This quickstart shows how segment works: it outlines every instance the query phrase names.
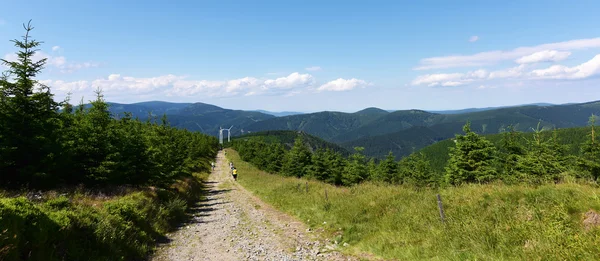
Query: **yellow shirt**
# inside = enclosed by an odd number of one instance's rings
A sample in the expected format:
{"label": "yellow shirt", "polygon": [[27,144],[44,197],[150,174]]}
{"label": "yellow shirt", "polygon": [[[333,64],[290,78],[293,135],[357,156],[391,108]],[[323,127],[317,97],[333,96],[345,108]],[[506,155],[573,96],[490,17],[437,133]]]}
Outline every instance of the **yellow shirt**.
{"label": "yellow shirt", "polygon": [[237,169],[234,169],[233,171],[233,175],[236,175],[237,173]]}

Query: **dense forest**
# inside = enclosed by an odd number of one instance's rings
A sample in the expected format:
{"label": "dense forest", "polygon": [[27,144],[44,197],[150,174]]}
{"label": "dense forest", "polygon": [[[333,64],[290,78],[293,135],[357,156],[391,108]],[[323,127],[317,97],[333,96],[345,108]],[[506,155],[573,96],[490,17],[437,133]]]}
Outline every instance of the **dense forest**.
{"label": "dense forest", "polygon": [[0,60],[8,68],[0,79],[0,260],[142,260],[152,251],[157,240],[185,219],[188,206],[199,199],[202,188],[199,172],[207,172],[217,152],[218,142],[215,137],[171,127],[165,115],[160,119],[153,117],[141,121],[128,113],[112,114],[99,89],[91,105],[72,106],[68,100],[56,102],[49,86],[45,86],[34,79],[44,68],[47,59],[33,60],[40,42],[31,39],[30,33],[33,28],[25,24],[26,34],[22,39],[12,41],[19,50],[16,61]]}
{"label": "dense forest", "polygon": [[[458,135],[453,139],[444,142],[433,154],[431,150],[417,151],[397,162],[391,151],[383,161],[364,156],[362,147],[355,147],[355,153],[347,157],[328,148],[311,152],[301,136],[297,137],[293,147],[288,151],[280,144],[254,140],[236,140],[231,144],[239,153],[241,158],[264,170],[289,176],[313,178],[338,185],[351,185],[368,180],[402,184],[406,183],[421,186],[457,185],[467,183],[484,183],[500,180],[507,183],[526,182],[530,183],[555,182],[568,176],[596,181],[600,175],[600,149],[595,128],[596,116],[592,115],[589,123],[591,127],[583,129],[569,129],[561,131],[561,136],[557,130],[544,131],[538,127],[533,133],[522,133],[509,126],[502,133],[495,136],[495,143],[472,131],[470,121],[462,127],[464,134]],[[441,163],[443,170],[436,169]]]}
{"label": "dense forest", "polygon": [[172,183],[175,179],[195,171],[208,170],[208,159],[216,156],[217,138],[170,127],[165,116],[159,120],[152,118],[143,122],[132,117],[130,113],[111,115],[108,106],[99,90],[95,100],[91,102],[91,106],[72,106],[68,100],[56,103],[48,85],[44,86],[33,78],[42,71],[46,60],[32,61],[39,43],[28,36],[32,28],[28,27],[23,40],[13,40],[16,47],[20,48],[17,61],[1,60],[9,68],[0,79],[0,171],[1,188],[50,188],[62,185],[72,185],[83,184],[90,186],[125,185],[152,185],[159,186]]}

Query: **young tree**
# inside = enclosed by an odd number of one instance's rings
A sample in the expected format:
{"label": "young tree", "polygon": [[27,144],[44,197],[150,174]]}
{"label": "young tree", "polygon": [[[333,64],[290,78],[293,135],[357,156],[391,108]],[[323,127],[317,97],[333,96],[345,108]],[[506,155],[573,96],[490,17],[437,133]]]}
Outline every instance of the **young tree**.
{"label": "young tree", "polygon": [[543,132],[539,127],[534,131],[533,139],[528,141],[528,149],[525,155],[520,158],[517,163],[516,168],[519,171],[521,178],[532,181],[555,180],[559,178],[559,174],[567,170],[569,165],[567,161],[566,152],[566,148],[562,145],[559,142],[555,132],[552,138],[544,141]]}
{"label": "young tree", "polygon": [[398,172],[397,176],[392,179],[392,183],[404,183],[413,184],[417,186],[431,186],[436,185],[440,181],[433,171],[431,167],[429,162],[426,157],[423,153],[413,153],[407,157],[403,158],[398,164]]}
{"label": "young tree", "polygon": [[501,148],[500,146],[499,151],[499,162],[502,173],[505,179],[512,179],[516,171],[517,161],[518,163],[519,158],[525,155],[525,149],[522,144],[523,138],[520,132],[516,131],[513,125],[509,125],[502,134]]}
{"label": "young tree", "polygon": [[362,147],[355,147],[355,153],[352,155],[350,157],[342,175],[342,184],[347,185],[357,184],[367,179],[369,174],[369,172],[366,163],[366,157],[362,153],[365,149]]}
{"label": "young tree", "polygon": [[493,166],[493,162],[495,158],[496,149],[491,142],[471,131],[470,122],[468,122],[463,126],[464,135],[456,135],[455,142],[455,147],[451,148],[450,153],[450,158],[446,167],[446,173],[445,177],[447,182],[451,184],[459,184],[469,182],[485,182],[493,180],[497,177],[497,173]]}
{"label": "young tree", "polygon": [[294,144],[291,150],[287,153],[286,158],[282,167],[282,174],[288,176],[292,176],[301,177],[305,175],[307,171],[308,167],[311,163],[311,154],[306,145],[304,144],[302,136],[298,136],[295,140]]}
{"label": "young tree", "polygon": [[328,166],[327,159],[326,150],[322,149],[317,149],[312,155],[311,160],[311,164],[308,168],[307,175],[310,177],[320,180],[327,180],[331,174]]}
{"label": "young tree", "polygon": [[55,102],[49,88],[34,79],[41,71],[46,63],[46,58],[35,62],[33,58],[41,42],[31,39],[30,32],[34,29],[29,22],[24,28],[26,32],[21,40],[11,40],[18,49],[16,62],[0,58],[0,62],[9,68],[0,79],[0,179],[5,184],[20,185],[34,181],[46,182],[51,179],[50,174],[55,166],[53,157],[61,151],[58,130],[60,126],[58,115],[59,104]]}
{"label": "young tree", "polygon": [[348,162],[341,154],[330,149],[326,149],[324,153],[325,160],[327,168],[327,172],[328,174],[324,177],[326,182],[337,185],[343,185],[342,178],[346,166]]}
{"label": "young tree", "polygon": [[588,135],[589,139],[584,142],[581,147],[581,156],[578,160],[578,165],[580,169],[590,174],[594,179],[598,180],[600,177],[600,143],[597,138],[597,135],[595,131],[595,124],[597,116],[595,115],[591,115],[589,120],[589,124],[591,128]]}
{"label": "young tree", "polygon": [[390,151],[384,160],[380,162],[377,169],[376,174],[372,177],[373,179],[390,183],[397,179],[398,171],[398,162],[396,162],[395,157],[391,151]]}

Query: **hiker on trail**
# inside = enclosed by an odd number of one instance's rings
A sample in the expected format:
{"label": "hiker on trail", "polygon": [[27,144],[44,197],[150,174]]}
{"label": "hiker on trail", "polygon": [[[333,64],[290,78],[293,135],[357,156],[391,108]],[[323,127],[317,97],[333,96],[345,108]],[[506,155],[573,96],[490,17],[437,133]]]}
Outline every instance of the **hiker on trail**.
{"label": "hiker on trail", "polygon": [[237,181],[237,169],[234,167],[232,171],[232,175],[235,181],[236,179]]}
{"label": "hiker on trail", "polygon": [[215,163],[213,162],[211,162],[211,165],[213,172],[215,168]]}

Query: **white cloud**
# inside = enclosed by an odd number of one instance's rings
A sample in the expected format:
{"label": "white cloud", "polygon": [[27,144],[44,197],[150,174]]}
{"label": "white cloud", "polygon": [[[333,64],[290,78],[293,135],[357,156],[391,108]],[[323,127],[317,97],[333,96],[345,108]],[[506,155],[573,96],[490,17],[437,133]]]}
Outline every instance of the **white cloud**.
{"label": "white cloud", "polygon": [[284,77],[273,79],[261,79],[250,77],[221,81],[197,80],[191,80],[184,76],[166,75],[155,77],[141,78],[112,74],[105,78],[88,81],[83,81],[67,82],[59,80],[45,80],[40,82],[54,89],[65,93],[70,91],[90,95],[92,91],[98,88],[102,89],[107,95],[119,96],[151,94],[161,96],[193,96],[216,97],[224,97],[244,95],[244,96],[261,95],[293,95],[309,88],[315,84],[314,78],[308,74],[301,74],[296,72]]}
{"label": "white cloud", "polygon": [[[78,70],[86,68],[98,67],[98,63],[88,62],[80,63],[68,62],[64,56],[53,56],[46,53],[42,51],[37,51],[32,58],[33,61],[39,61],[43,59],[47,59],[46,61],[46,65],[51,66],[57,68],[60,72],[65,73],[71,73]],[[8,61],[17,61],[18,59],[17,54],[12,53],[4,55],[4,59]]]}
{"label": "white cloud", "polygon": [[322,70],[322,68],[318,66],[311,66],[313,67],[308,67],[304,69],[307,71],[318,71]]}
{"label": "white cloud", "polygon": [[466,74],[458,73],[453,73],[451,74],[431,74],[418,76],[418,77],[410,83],[413,85],[422,85],[433,86],[444,85],[444,83],[448,83],[460,81],[464,76]]}
{"label": "white cloud", "polygon": [[[590,60],[577,66],[569,67],[562,65],[554,65],[547,68],[531,70],[531,65],[525,64],[520,64],[519,66],[488,72],[482,69],[465,73],[439,74],[429,74],[416,77],[410,84],[414,85],[439,86],[456,86],[465,85],[470,83],[494,80],[510,79],[531,80],[560,79],[583,79],[600,75],[600,53]],[[487,86],[483,84],[479,86]]]}
{"label": "white cloud", "polygon": [[324,91],[346,91],[351,90],[357,88],[363,88],[369,85],[366,81],[357,79],[356,78],[348,79],[344,79],[341,78],[334,80],[324,84],[317,88],[317,92]]}
{"label": "white cloud", "polygon": [[479,37],[477,36],[471,36],[468,41],[470,42],[474,42],[478,41]]}
{"label": "white cloud", "polygon": [[527,64],[543,62],[556,62],[564,60],[568,58],[571,54],[571,52],[564,51],[548,50],[543,50],[545,51],[536,52],[530,55],[524,56],[516,60],[515,62],[521,64]]}
{"label": "white cloud", "polygon": [[466,82],[454,81],[447,81],[449,82],[444,82],[440,85],[446,87],[451,87],[458,86],[466,84]]}
{"label": "white cloud", "polygon": [[525,72],[526,67],[525,63],[520,65],[515,67],[490,72],[489,77],[489,79],[512,78],[519,77],[523,75]]}
{"label": "white cloud", "polygon": [[52,49],[52,51],[57,51],[62,48],[59,46],[53,46]]}
{"label": "white cloud", "polygon": [[600,48],[600,38],[592,38],[590,39],[580,39],[555,43],[551,43],[534,46],[514,48],[513,50],[505,51],[498,50],[478,53],[471,55],[456,55],[433,57],[422,59],[419,66],[414,69],[417,70],[424,70],[442,68],[480,66],[494,64],[501,61],[512,60],[516,59],[546,50],[566,51],[590,48]]}
{"label": "white cloud", "polygon": [[545,69],[541,69],[533,70],[530,74],[531,77],[538,79],[582,79],[592,77],[600,74],[600,54],[594,57],[590,60],[582,64],[572,67],[568,67],[561,65],[554,65],[550,67]]}
{"label": "white cloud", "polygon": [[312,75],[308,74],[300,74],[297,72],[295,72],[286,77],[282,77],[272,80],[268,80],[264,81],[263,89],[288,89],[305,86],[309,86],[314,84],[314,79]]}

